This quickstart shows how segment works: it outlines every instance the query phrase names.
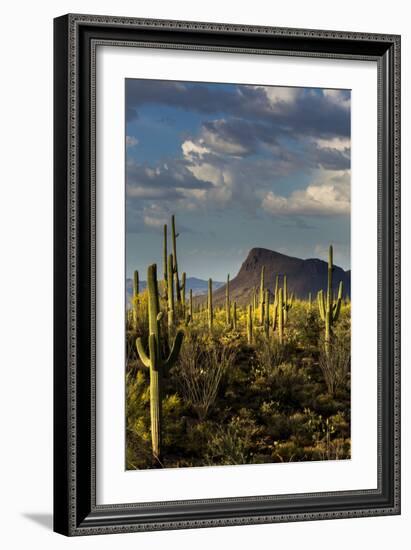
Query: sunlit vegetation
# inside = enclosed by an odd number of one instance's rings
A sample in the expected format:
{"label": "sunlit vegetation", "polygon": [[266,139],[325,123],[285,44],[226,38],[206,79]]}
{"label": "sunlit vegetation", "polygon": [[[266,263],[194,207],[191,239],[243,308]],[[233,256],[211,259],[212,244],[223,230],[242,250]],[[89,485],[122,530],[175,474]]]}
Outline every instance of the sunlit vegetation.
{"label": "sunlit vegetation", "polygon": [[350,459],[350,300],[343,298],[342,282],[334,294],[332,246],[329,253],[328,286],[315,297],[299,298],[288,290],[287,274],[276,275],[274,292],[268,290],[266,270],[261,269],[259,289],[251,289],[246,303],[238,303],[231,298],[229,276],[225,289],[225,303],[213,301],[213,281],[209,279],[207,296],[195,297],[186,288],[186,274],[178,271],[176,223],[173,216],[171,226],[171,255],[167,248],[167,226],[164,227],[162,275],[155,264],[148,267],[146,290],[139,290],[139,274],[135,271],[133,298],[127,310],[126,342],[127,350],[126,383],[127,470],[160,467],[179,467]]}

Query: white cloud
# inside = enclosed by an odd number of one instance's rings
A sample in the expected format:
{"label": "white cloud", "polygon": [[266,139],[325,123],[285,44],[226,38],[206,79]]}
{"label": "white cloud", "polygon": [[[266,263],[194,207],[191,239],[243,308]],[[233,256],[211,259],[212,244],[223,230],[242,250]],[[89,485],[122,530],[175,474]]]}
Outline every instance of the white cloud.
{"label": "white cloud", "polygon": [[337,105],[346,109],[349,109],[351,104],[350,97],[346,90],[323,89],[323,94],[329,101]]}
{"label": "white cloud", "polygon": [[169,214],[167,210],[155,204],[149,206],[144,208],[143,213],[143,220],[145,225],[151,228],[157,228],[162,227],[168,222]]}
{"label": "white cloud", "polygon": [[350,178],[348,172],[334,172],[328,171],[321,176],[318,182],[310,184],[305,189],[293,191],[289,197],[277,195],[270,191],[265,195],[262,201],[262,208],[269,213],[279,215],[283,214],[308,215],[341,215],[350,213]]}
{"label": "white cloud", "polygon": [[322,138],[317,138],[313,139],[317,146],[322,149],[334,149],[343,152],[351,148],[351,139],[347,137],[340,137],[336,136],[328,139]]}
{"label": "white cloud", "polygon": [[276,111],[282,107],[295,103],[302,94],[302,89],[297,87],[283,87],[263,86],[265,87],[257,86],[253,86],[252,88],[257,90],[261,90],[264,92],[271,110]]}
{"label": "white cloud", "polygon": [[137,138],[133,136],[126,136],[126,146],[127,148],[137,146],[139,142]]}
{"label": "white cloud", "polygon": [[206,147],[199,141],[195,142],[191,140],[187,140],[183,142],[181,146],[183,154],[188,160],[193,160],[197,157],[202,158],[205,154],[209,154],[210,150]]}

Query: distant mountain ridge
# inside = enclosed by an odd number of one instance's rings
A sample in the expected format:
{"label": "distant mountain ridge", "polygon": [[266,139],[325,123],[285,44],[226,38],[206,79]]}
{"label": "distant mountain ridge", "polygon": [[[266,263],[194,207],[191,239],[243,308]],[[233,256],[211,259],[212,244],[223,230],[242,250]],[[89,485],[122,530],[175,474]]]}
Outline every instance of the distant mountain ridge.
{"label": "distant mountain ridge", "polygon": [[[302,259],[285,255],[265,248],[252,248],[236,276],[230,280],[230,295],[231,301],[236,301],[240,306],[249,303],[254,288],[259,288],[262,267],[265,266],[265,287],[273,294],[275,281],[276,274],[280,276],[280,284],[282,284],[282,276],[286,273],[289,292],[293,292],[297,298],[307,299],[310,291],[314,300],[318,291],[327,288],[328,263],[319,259]],[[208,288],[208,281],[194,277],[188,277],[186,281],[187,294],[191,287],[196,303],[205,301]],[[333,289],[337,293],[339,282],[343,281],[344,288],[343,297],[351,295],[351,270],[344,271],[341,267],[334,265],[333,278]],[[220,305],[225,299],[226,282],[213,281],[213,300],[216,305]],[[133,284],[132,279],[127,278],[126,285],[127,301],[131,298]],[[140,292],[146,288],[146,281],[140,281]]]}
{"label": "distant mountain ridge", "polygon": [[[208,287],[208,282],[209,281],[194,277],[188,277],[186,280],[186,288],[187,294],[191,288],[193,292],[193,296],[201,295],[207,293]],[[127,301],[129,301],[132,295],[133,287],[133,280],[130,278],[126,278],[126,289]],[[213,281],[213,288],[217,289],[225,284],[223,282]],[[140,291],[145,290],[146,286],[146,281],[140,281]]]}
{"label": "distant mountain ridge", "polygon": [[[230,293],[231,301],[236,300],[240,305],[249,302],[254,288],[259,288],[262,267],[265,266],[265,286],[273,294],[276,274],[280,276],[280,284],[282,284],[282,275],[287,274],[288,290],[294,293],[297,298],[306,299],[311,291],[313,300],[320,289],[326,289],[327,283],[328,263],[319,259],[302,259],[285,255],[265,248],[252,248],[243,263],[238,273],[230,282]],[[337,291],[339,282],[343,281],[344,288],[343,295],[350,296],[351,290],[351,272],[334,265],[333,278],[333,290]],[[213,299],[216,304],[225,300],[225,285],[213,292]]]}

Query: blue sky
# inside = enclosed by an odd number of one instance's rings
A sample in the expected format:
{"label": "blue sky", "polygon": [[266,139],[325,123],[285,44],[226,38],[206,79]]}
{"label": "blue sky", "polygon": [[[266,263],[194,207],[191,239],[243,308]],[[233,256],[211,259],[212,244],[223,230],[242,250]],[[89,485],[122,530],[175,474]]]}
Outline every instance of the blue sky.
{"label": "blue sky", "polygon": [[175,213],[178,232],[179,267],[191,276],[224,280],[228,272],[234,277],[252,247],[263,247],[301,258],[326,258],[329,244],[333,243],[335,263],[346,269],[350,269],[350,117],[350,91],[302,88],[126,79],[126,268],[128,277],[137,268],[144,279],[149,263],[161,264],[163,224]]}

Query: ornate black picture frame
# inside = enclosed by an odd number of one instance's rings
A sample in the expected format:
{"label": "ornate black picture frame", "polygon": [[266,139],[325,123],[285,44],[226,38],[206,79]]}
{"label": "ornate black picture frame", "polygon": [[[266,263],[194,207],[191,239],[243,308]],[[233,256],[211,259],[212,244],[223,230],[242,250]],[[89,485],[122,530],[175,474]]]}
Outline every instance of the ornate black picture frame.
{"label": "ornate black picture frame", "polygon": [[[400,36],[389,35],[141,19],[70,14],[54,19],[54,235],[55,242],[54,279],[55,289],[54,384],[54,530],[67,536],[324,519],[400,514]],[[341,492],[229,498],[104,506],[96,504],[95,343],[95,250],[96,246],[95,209],[95,108],[96,48],[103,43],[125,46],[148,46],[194,50],[377,61],[378,68],[378,250],[378,427],[378,488],[374,490],[357,490]]]}

